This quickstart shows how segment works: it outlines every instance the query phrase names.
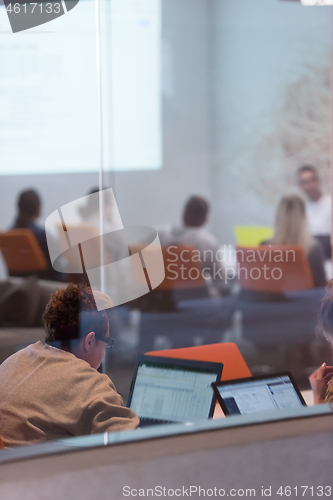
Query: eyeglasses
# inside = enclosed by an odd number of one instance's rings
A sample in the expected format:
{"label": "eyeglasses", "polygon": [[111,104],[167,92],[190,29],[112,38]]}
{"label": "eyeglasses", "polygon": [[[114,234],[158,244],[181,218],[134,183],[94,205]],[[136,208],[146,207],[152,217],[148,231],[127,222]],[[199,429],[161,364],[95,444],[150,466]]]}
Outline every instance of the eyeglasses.
{"label": "eyeglasses", "polygon": [[116,339],[110,338],[100,338],[96,336],[97,340],[100,340],[106,343],[106,349],[111,349],[113,347],[115,340]]}

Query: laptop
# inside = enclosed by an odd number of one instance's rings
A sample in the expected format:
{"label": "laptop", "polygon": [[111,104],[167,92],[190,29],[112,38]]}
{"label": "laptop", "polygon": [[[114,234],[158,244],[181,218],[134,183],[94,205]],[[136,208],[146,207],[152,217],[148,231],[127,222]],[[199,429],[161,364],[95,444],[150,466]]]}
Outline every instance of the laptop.
{"label": "laptop", "polygon": [[186,423],[213,417],[216,400],[211,386],[212,382],[217,382],[221,378],[223,363],[206,362],[163,357],[158,357],[147,355],[142,355],[137,358],[127,404],[140,418],[140,427],[151,425],[170,423]]}
{"label": "laptop", "polygon": [[226,416],[239,414],[244,415],[284,409],[295,408],[302,406],[307,406],[290,372],[276,373],[278,374],[264,375],[220,382],[211,383],[217,399],[223,411]]}

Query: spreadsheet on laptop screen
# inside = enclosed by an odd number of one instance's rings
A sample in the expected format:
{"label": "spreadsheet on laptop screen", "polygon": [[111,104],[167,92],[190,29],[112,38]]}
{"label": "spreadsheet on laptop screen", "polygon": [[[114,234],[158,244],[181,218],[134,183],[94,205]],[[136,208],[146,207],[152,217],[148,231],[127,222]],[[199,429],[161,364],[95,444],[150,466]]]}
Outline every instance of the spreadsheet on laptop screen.
{"label": "spreadsheet on laptop screen", "polygon": [[130,407],[134,411],[142,418],[162,419],[182,422],[183,421],[195,420],[203,418],[208,418],[212,402],[213,394],[211,383],[216,381],[217,373],[215,369],[197,369],[178,365],[163,366],[153,363],[143,362],[139,364],[135,386]]}
{"label": "spreadsheet on laptop screen", "polygon": [[246,414],[292,408],[302,406],[302,402],[299,397],[290,378],[287,376],[270,377],[260,380],[249,380],[243,382],[219,386],[218,390],[226,408],[230,414]]}

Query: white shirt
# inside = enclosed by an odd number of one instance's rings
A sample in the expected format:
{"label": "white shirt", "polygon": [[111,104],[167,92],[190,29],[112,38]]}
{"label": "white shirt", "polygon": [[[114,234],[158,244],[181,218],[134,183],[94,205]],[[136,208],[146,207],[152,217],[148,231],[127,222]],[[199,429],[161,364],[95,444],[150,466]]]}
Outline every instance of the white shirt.
{"label": "white shirt", "polygon": [[309,224],[310,231],[311,235],[330,235],[332,228],[332,199],[330,195],[326,194],[321,196],[321,198],[317,201],[306,201],[306,212]]}

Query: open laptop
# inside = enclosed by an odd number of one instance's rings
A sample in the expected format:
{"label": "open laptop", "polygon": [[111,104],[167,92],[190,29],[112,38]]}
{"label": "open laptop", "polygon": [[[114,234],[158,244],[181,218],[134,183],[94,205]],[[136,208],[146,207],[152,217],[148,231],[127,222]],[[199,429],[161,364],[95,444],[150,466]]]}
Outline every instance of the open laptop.
{"label": "open laptop", "polygon": [[290,372],[285,372],[268,375],[263,375],[221,382],[211,383],[217,399],[225,415],[248,414],[292,408],[295,408],[306,404]]}
{"label": "open laptop", "polygon": [[168,423],[193,422],[197,420],[212,418],[216,400],[211,386],[212,382],[220,380],[223,367],[222,363],[205,362],[153,356],[143,355],[137,358],[127,405],[140,417],[140,427]]}

